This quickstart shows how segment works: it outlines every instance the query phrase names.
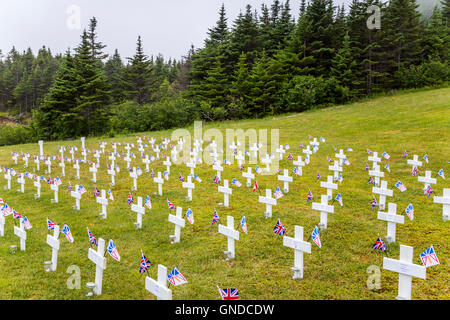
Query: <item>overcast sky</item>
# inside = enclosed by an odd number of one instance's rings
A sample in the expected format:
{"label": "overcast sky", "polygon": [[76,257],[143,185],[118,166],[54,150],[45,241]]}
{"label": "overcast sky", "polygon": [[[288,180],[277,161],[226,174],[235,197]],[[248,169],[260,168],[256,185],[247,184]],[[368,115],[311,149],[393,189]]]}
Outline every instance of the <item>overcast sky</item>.
{"label": "overcast sky", "polygon": [[[79,44],[81,30],[88,27],[90,17],[95,16],[98,21],[98,39],[106,45],[105,51],[110,54],[117,48],[122,58],[130,57],[134,54],[137,36],[141,35],[146,55],[163,54],[166,59],[170,57],[178,59],[187,52],[192,43],[195,47],[202,47],[208,29],[215,25],[221,4],[225,4],[229,26],[237,16],[240,10],[245,10],[246,3],[259,10],[262,3],[271,4],[273,0],[0,0],[0,49],[6,54],[14,45],[18,51],[22,51],[30,47],[35,54],[39,48],[45,45],[51,49],[53,53],[64,53],[68,47],[73,48]],[[299,9],[300,0],[291,0],[291,13],[297,18]],[[335,4],[350,3],[352,0],[334,0]],[[80,29],[77,28],[77,20],[80,21]]]}

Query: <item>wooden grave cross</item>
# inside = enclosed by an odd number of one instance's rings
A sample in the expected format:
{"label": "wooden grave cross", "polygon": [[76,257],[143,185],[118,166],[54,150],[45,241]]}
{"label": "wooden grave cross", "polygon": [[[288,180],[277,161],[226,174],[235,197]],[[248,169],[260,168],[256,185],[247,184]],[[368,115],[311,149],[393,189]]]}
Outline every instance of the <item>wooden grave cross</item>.
{"label": "wooden grave cross", "polygon": [[185,228],[185,221],[182,217],[182,208],[177,206],[176,211],[176,215],[173,215],[169,213],[168,220],[169,222],[174,224],[175,228],[174,235],[170,235],[169,237],[171,240],[171,244],[178,243],[180,242],[181,228]]}
{"label": "wooden grave cross", "polygon": [[54,232],[53,236],[47,233],[47,237],[46,242],[52,249],[52,257],[50,270],[52,271],[56,271],[57,267],[58,253],[60,246],[59,236],[60,234],[60,228],[57,224],[54,227]]}
{"label": "wooden grave cross", "polygon": [[239,233],[234,227],[234,217],[232,216],[227,216],[227,226],[220,224],[219,224],[218,228],[218,232],[226,236],[228,240],[228,246],[227,251],[223,251],[226,257],[226,261],[227,260],[235,258],[235,241],[240,239],[239,238]]}
{"label": "wooden grave cross", "polygon": [[164,184],[164,180],[161,176],[161,172],[158,172],[158,173],[157,177],[154,178],[154,182],[158,184],[158,193],[161,197],[162,195],[162,185]]}
{"label": "wooden grave cross", "polygon": [[289,192],[289,182],[293,182],[293,177],[289,176],[288,171],[288,169],[284,169],[284,174],[282,175],[278,175],[278,179],[279,181],[283,181],[284,186],[283,189],[284,192],[287,193]]}
{"label": "wooden grave cross", "polygon": [[425,195],[427,191],[427,189],[430,185],[431,184],[435,184],[437,183],[437,179],[431,177],[431,171],[425,171],[425,176],[418,176],[418,181],[424,183],[424,188],[423,190]]}
{"label": "wooden grave cross", "polygon": [[99,214],[102,219],[106,219],[107,217],[107,211],[108,199],[106,196],[106,192],[105,190],[101,190],[101,196],[99,196],[96,198],[96,202],[102,205],[102,212],[100,213]]}
{"label": "wooden grave cross", "polygon": [[277,199],[273,198],[272,197],[272,193],[270,189],[266,189],[266,196],[259,196],[259,202],[262,203],[266,204],[266,208],[265,215],[266,218],[271,218],[272,216],[272,206],[277,204]]}
{"label": "wooden grave cross", "polygon": [[328,213],[334,213],[334,206],[328,205],[328,196],[326,195],[321,195],[321,202],[319,203],[313,202],[312,205],[312,209],[315,210],[320,211],[320,219],[319,228],[322,229],[327,229],[327,223]]}
{"label": "wooden grave cross", "polygon": [[449,188],[445,188],[444,190],[443,188],[443,195],[442,197],[434,196],[433,201],[435,202],[433,203],[438,203],[443,205],[443,221],[447,221],[450,220],[450,190]]}
{"label": "wooden grave cross", "polygon": [[333,182],[333,177],[330,175],[327,176],[327,180],[326,182],[322,181],[320,183],[320,187],[328,189],[327,190],[327,196],[329,201],[331,201],[333,197],[333,190],[337,190],[338,189],[338,185],[334,183]]}
{"label": "wooden grave cross", "polygon": [[105,240],[99,237],[97,251],[89,247],[88,254],[88,259],[93,262],[96,266],[95,285],[94,290],[93,290],[96,295],[100,295],[102,292],[102,288],[103,272],[106,268],[106,257],[104,257],[105,249]]}
{"label": "wooden grave cross", "polygon": [[379,204],[378,206],[380,210],[384,210],[385,208],[386,201],[386,197],[392,197],[393,195],[393,190],[387,188],[387,186],[388,182],[384,180],[381,181],[381,186],[379,187],[374,186],[372,189],[372,193],[379,194]]}
{"label": "wooden grave cross", "polygon": [[131,209],[132,211],[137,213],[137,221],[135,224],[135,225],[137,229],[141,229],[142,227],[142,217],[145,213],[145,207],[143,206],[143,202],[142,197],[138,197],[138,203],[137,205],[133,204],[131,205]]}
{"label": "wooden grave cross", "polygon": [[252,168],[250,167],[249,166],[246,173],[245,170],[242,174],[243,177],[247,179],[246,184],[247,187],[251,187],[252,183],[252,179],[256,178],[255,177],[255,176],[252,172]]}
{"label": "wooden grave cross", "polygon": [[286,236],[283,237],[283,245],[287,247],[291,248],[295,250],[294,255],[294,266],[290,269],[294,272],[293,279],[303,279],[303,253],[311,253],[311,243],[303,240],[304,233],[303,231],[303,227],[296,225],[295,228],[295,236],[294,238]]}
{"label": "wooden grave cross", "polygon": [[218,192],[223,193],[224,195],[224,201],[223,205],[226,207],[229,207],[229,195],[233,194],[232,193],[232,189],[228,187],[228,181],[226,178],[224,181],[224,186],[218,186]]}
{"label": "wooden grave cross", "polygon": [[188,176],[187,178],[187,182],[183,182],[182,185],[182,187],[187,189],[188,195],[186,199],[188,200],[186,201],[192,201],[192,191],[195,187],[195,185],[192,181],[192,176]]}
{"label": "wooden grave cross", "polygon": [[387,221],[387,231],[386,242],[388,243],[392,243],[396,241],[396,225],[397,223],[404,224],[404,216],[402,215],[397,215],[396,213],[397,209],[397,205],[394,203],[388,203],[388,211],[387,213],[379,211],[378,212],[378,219],[380,220]]}
{"label": "wooden grave cross", "polygon": [[145,280],[145,289],[157,297],[157,300],[172,300],[172,291],[167,288],[167,268],[162,265],[158,265],[158,274],[157,281],[147,276]]}

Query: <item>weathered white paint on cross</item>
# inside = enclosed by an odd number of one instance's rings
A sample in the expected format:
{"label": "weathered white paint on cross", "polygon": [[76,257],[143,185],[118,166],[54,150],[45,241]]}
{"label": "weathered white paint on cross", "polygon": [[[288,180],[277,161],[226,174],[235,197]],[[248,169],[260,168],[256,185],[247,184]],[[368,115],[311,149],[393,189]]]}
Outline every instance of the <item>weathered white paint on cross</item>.
{"label": "weathered white paint on cross", "polygon": [[182,217],[182,208],[180,207],[176,207],[176,215],[169,214],[168,219],[169,222],[174,224],[175,228],[174,235],[170,235],[169,237],[171,240],[171,244],[177,243],[180,242],[181,228],[185,228],[185,221]]}
{"label": "weathered white paint on cross", "polygon": [[334,206],[328,205],[328,196],[326,195],[321,195],[321,202],[319,203],[313,202],[312,205],[312,209],[315,210],[320,211],[320,219],[319,228],[322,229],[327,229],[327,223],[328,213],[334,213]]}
{"label": "weathered white paint on cross", "polygon": [[283,245],[287,247],[291,248],[295,250],[294,257],[294,266],[290,269],[294,272],[293,279],[303,279],[303,253],[311,253],[311,243],[303,240],[304,233],[303,231],[303,227],[296,225],[295,228],[295,236],[294,238],[286,236],[283,237]]}
{"label": "weathered white paint on cross", "polygon": [[380,166],[375,163],[373,165],[373,169],[371,170],[369,170],[369,175],[374,177],[375,185],[378,186],[380,185],[380,178],[384,177],[384,172],[382,171],[380,171]]}
{"label": "weathered white paint on cross", "polygon": [[187,179],[187,181],[182,183],[182,187],[186,189],[187,189],[188,196],[187,196],[186,200],[188,201],[192,201],[192,191],[195,187],[195,185],[192,181],[192,176],[188,176]]}
{"label": "weathered white paint on cross", "polygon": [[75,179],[78,179],[79,181],[80,177],[80,168],[79,161],[78,158],[75,162],[75,164],[73,166],[74,169],[76,169],[76,174]]}
{"label": "weathered white paint on cross", "polygon": [[340,149],[339,153],[337,153],[336,152],[335,157],[339,159],[339,166],[343,167],[344,159],[346,159],[346,155],[344,154],[343,149]]}
{"label": "weathered white paint on cross", "polygon": [[54,199],[51,199],[51,203],[58,203],[58,198],[59,186],[54,183],[50,185],[50,189],[54,191]]}
{"label": "weathered white paint on cross", "polygon": [[73,206],[73,209],[78,210],[80,210],[80,205],[81,195],[78,191],[79,186],[77,184],[74,191],[71,191],[71,197],[73,197],[74,198],[76,202],[75,206]]}
{"label": "weathered white paint on cross", "polygon": [[94,177],[90,180],[95,183],[96,181],[96,175],[97,171],[98,171],[95,162],[94,164],[93,162],[92,167],[89,168],[89,171],[92,172],[93,176]]}
{"label": "weathered white paint on cross", "polygon": [[228,246],[227,251],[223,251],[226,257],[226,261],[227,260],[235,258],[235,241],[240,239],[239,238],[239,233],[234,227],[234,217],[230,216],[227,216],[227,226],[220,224],[219,224],[218,228],[218,232],[226,236],[228,240]]}
{"label": "weathered white paint on cross", "polygon": [[107,217],[107,210],[108,200],[106,197],[106,192],[105,190],[101,190],[101,196],[99,196],[96,198],[96,202],[102,205],[102,212],[100,213],[99,214],[102,219],[106,219]]}
{"label": "weathered white paint on cross", "polygon": [[154,182],[158,184],[158,193],[161,197],[162,195],[162,185],[164,184],[164,180],[161,175],[161,171],[160,173],[159,171],[157,177],[154,178]]}
{"label": "weathered white paint on cross", "polygon": [[412,263],[413,257],[413,247],[408,246],[404,245],[400,245],[400,259],[398,260],[393,259],[385,257],[383,259],[383,269],[399,273],[398,290],[398,295],[395,300],[411,300],[411,295],[412,277],[417,277],[422,279],[426,279],[426,266],[417,265]]}
{"label": "weathered white paint on cross", "polygon": [[266,189],[266,196],[259,196],[259,202],[262,203],[266,204],[266,208],[265,215],[266,218],[271,218],[272,216],[272,207],[273,205],[277,205],[277,200],[274,198],[272,198],[272,193],[270,189]]}
{"label": "weathered white paint on cross", "polygon": [[157,281],[147,276],[145,282],[145,289],[157,297],[157,300],[172,300],[172,291],[167,288],[167,268],[162,265],[158,265],[158,274]]}
{"label": "weathered white paint on cross", "polygon": [[22,219],[18,219],[20,220],[20,227],[14,226],[14,235],[18,236],[20,240],[20,249],[21,251],[25,251],[26,249],[26,244],[27,234],[24,228],[22,221]]}
{"label": "weathered white paint on cross", "polygon": [[246,184],[247,187],[250,187],[252,184],[252,179],[256,178],[255,177],[255,176],[252,172],[252,168],[250,167],[249,166],[246,173],[245,170],[242,174],[243,177],[247,179]]}
{"label": "weathered white paint on cross", "polygon": [[333,197],[333,190],[337,190],[338,189],[338,185],[334,183],[333,182],[333,178],[330,174],[328,177],[327,175],[327,180],[326,182],[322,181],[320,182],[320,186],[327,189],[327,196],[329,201],[331,201]]}
{"label": "weathered white paint on cross", "polygon": [[105,249],[105,240],[99,237],[97,251],[89,247],[88,254],[88,259],[93,262],[96,266],[95,285],[94,290],[93,290],[96,295],[100,295],[102,292],[102,288],[103,272],[106,268],[106,257],[104,257]]}
{"label": "weathered white paint on cross", "polygon": [[379,187],[374,186],[372,189],[372,193],[379,194],[379,209],[384,211],[386,202],[386,197],[392,197],[393,195],[393,190],[387,188],[387,186],[388,182],[384,180],[381,181],[381,186]]}
{"label": "weathered white paint on cross", "polygon": [[418,161],[418,155],[414,155],[412,160],[407,160],[407,164],[411,165],[413,169],[416,165],[416,167],[420,167],[422,166],[422,162],[420,161]]}
{"label": "weathered white paint on cross", "polygon": [[334,173],[333,177],[334,181],[336,181],[338,180],[339,172],[342,172],[343,170],[341,165],[340,167],[338,161],[335,160],[333,166],[329,166],[328,169]]}
{"label": "weathered white paint on cross", "polygon": [[56,271],[57,267],[58,252],[60,247],[59,234],[60,236],[60,227],[57,225],[54,226],[54,231],[53,236],[47,233],[47,237],[46,242],[52,249],[52,258],[51,262],[52,262],[50,269],[52,271]]}
{"label": "weathered white paint on cross", "polygon": [[232,189],[228,187],[228,181],[226,178],[224,181],[224,185],[222,186],[218,186],[218,192],[223,193],[224,195],[224,201],[223,205],[226,207],[229,207],[229,195],[233,194],[232,193]]}
{"label": "weathered white paint on cross", "polygon": [[17,178],[18,185],[19,183],[20,185],[20,189],[16,191],[19,192],[24,193],[24,187],[26,180],[25,182],[25,177],[22,173],[21,176]]}
{"label": "weathered white paint on cross", "polygon": [[278,175],[278,179],[279,181],[283,181],[284,186],[283,187],[283,191],[286,193],[290,192],[289,191],[289,182],[293,182],[293,177],[289,176],[288,171],[288,169],[284,169],[284,174],[282,175]]}
{"label": "weathered white paint on cross", "polygon": [[138,197],[138,201],[137,205],[133,204],[131,205],[131,209],[132,211],[137,213],[137,221],[135,224],[135,225],[137,229],[141,229],[142,227],[142,217],[145,213],[145,207],[143,206],[143,202],[142,197]]}
{"label": "weathered white paint on cross", "polygon": [[379,211],[378,214],[378,219],[380,220],[387,221],[387,233],[386,242],[388,243],[392,243],[396,241],[396,225],[397,223],[404,224],[404,216],[402,215],[397,215],[396,213],[397,209],[397,205],[394,203],[388,203],[388,211],[387,213]]}
{"label": "weathered white paint on cross", "polygon": [[431,171],[425,171],[425,176],[418,176],[418,181],[424,183],[424,188],[423,190],[425,195],[427,191],[427,189],[431,184],[435,184],[437,183],[437,179],[431,177]]}
{"label": "weathered white paint on cross", "polygon": [[442,197],[434,196],[433,201],[435,202],[433,203],[438,203],[443,205],[443,221],[447,221],[450,220],[450,189],[446,188],[444,189],[443,190],[443,195]]}

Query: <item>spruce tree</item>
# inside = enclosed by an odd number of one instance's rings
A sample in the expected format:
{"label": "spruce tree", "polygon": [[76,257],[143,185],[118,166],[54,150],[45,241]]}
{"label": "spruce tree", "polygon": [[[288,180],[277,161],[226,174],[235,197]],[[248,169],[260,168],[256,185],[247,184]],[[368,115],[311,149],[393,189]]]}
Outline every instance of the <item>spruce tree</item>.
{"label": "spruce tree", "polygon": [[341,85],[350,89],[351,89],[351,95],[354,95],[358,92],[354,90],[358,87],[353,84],[357,83],[357,77],[358,73],[356,72],[357,68],[357,64],[354,58],[353,58],[350,46],[350,38],[347,33],[344,37],[342,47],[337,53],[332,62],[331,75],[339,81]]}
{"label": "spruce tree", "polygon": [[116,49],[113,55],[109,58],[105,64],[105,74],[107,78],[109,85],[111,88],[111,97],[113,102],[117,103],[121,102],[124,98],[122,87],[122,79],[124,70],[124,66],[121,58],[117,49]]}
{"label": "spruce tree", "polygon": [[109,54],[105,54],[104,55],[103,50],[106,46],[101,43],[102,42],[97,41],[97,34],[96,30],[97,26],[97,21],[95,17],[94,17],[90,19],[90,22],[88,30],[88,35],[90,47],[91,54],[93,58],[98,60],[101,61],[107,58]]}

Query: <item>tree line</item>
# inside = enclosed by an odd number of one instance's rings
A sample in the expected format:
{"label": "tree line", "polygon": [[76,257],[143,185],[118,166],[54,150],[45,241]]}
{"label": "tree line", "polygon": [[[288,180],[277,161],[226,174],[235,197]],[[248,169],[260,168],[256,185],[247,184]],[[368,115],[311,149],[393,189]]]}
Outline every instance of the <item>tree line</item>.
{"label": "tree line", "polygon": [[[97,39],[97,20],[92,18],[88,28],[82,32],[80,43],[73,52],[53,56],[49,49],[43,47],[35,57],[30,49],[20,54],[13,48],[0,63],[0,108],[23,117],[31,114],[32,119],[28,128],[31,138],[60,139],[85,135],[97,135],[165,129],[188,124],[197,118],[209,121],[263,116],[286,112],[298,112],[318,106],[351,101],[366,96],[403,88],[414,88],[444,84],[450,79],[449,57],[450,41],[450,0],[442,0],[442,8],[436,7],[430,17],[425,19],[418,10],[417,0],[353,0],[348,10],[334,5],[332,0],[300,0],[300,11],[293,15],[289,1],[274,0],[270,6],[263,4],[258,9],[247,5],[230,24],[227,17],[225,5],[221,6],[216,24],[209,29],[203,47],[190,49],[180,60],[165,60],[162,55],[149,58],[144,51],[142,38],[138,37],[134,56],[123,61],[117,50],[111,57],[104,54],[105,45]],[[370,15],[366,9],[375,4],[381,9],[381,29],[368,29],[367,22]]]}

